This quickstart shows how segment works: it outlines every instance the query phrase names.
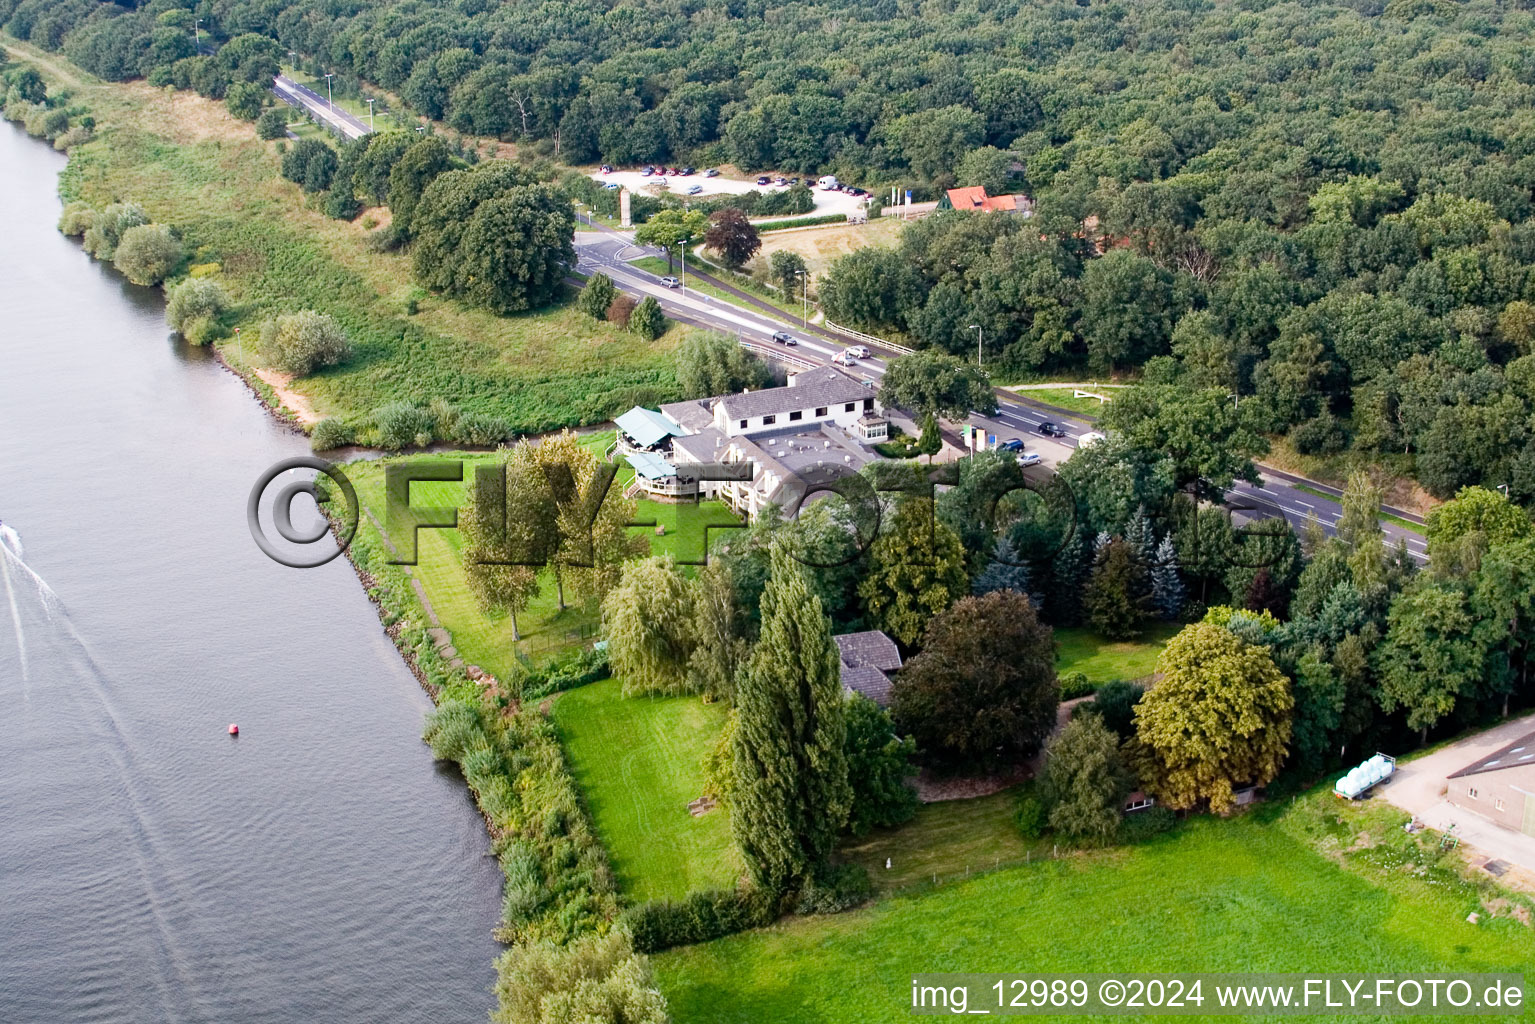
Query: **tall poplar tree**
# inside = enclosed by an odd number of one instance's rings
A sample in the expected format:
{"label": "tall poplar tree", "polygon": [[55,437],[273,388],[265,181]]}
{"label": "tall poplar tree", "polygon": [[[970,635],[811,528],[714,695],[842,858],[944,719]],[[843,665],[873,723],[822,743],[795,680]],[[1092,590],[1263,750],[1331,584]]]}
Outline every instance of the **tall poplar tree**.
{"label": "tall poplar tree", "polygon": [[786,892],[824,865],[851,809],[851,796],[845,752],[846,726],[838,657],[829,622],[803,571],[781,543],[771,553],[771,576],[761,599],[761,637],[738,681],[736,696],[738,727],[733,741],[731,811],[733,834],[757,883]]}

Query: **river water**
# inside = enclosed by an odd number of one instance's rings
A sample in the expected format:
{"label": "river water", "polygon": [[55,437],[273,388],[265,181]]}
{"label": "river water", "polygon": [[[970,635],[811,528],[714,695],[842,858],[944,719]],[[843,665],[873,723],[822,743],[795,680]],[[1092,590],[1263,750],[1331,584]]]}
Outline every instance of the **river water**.
{"label": "river water", "polygon": [[500,879],[483,827],[459,778],[434,763],[419,737],[428,701],[393,649],[344,558],[314,570],[285,569],[258,552],[243,517],[246,495],[259,473],[278,459],[307,452],[305,441],[274,423],[238,381],[204,353],[169,338],[158,291],[133,287],[55,231],[62,155],[0,122],[0,519],[19,536],[22,558],[0,557],[0,1021],[483,1022],[490,1004]]}

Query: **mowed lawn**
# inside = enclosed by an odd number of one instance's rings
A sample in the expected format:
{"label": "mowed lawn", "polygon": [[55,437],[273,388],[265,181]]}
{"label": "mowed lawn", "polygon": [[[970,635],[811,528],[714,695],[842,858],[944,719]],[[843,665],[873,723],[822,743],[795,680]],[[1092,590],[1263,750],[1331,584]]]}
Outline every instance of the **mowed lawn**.
{"label": "mowed lawn", "polygon": [[1095,685],[1117,680],[1132,680],[1154,673],[1157,659],[1168,640],[1182,628],[1178,623],[1158,623],[1151,624],[1138,640],[1115,642],[1105,640],[1087,628],[1057,628],[1053,633],[1057,645],[1056,668],[1059,675],[1082,671]]}
{"label": "mowed lawn", "polygon": [[[510,615],[483,609],[469,589],[463,566],[462,538],[457,530],[423,529],[417,532],[417,564],[411,568],[443,626],[451,633],[455,647],[467,664],[477,665],[499,678],[507,677],[518,657]],[[583,606],[575,595],[567,593],[567,608],[560,609],[553,574],[543,573],[539,592],[517,619],[524,653],[540,658],[573,644],[597,627],[597,609]],[[636,526],[634,532],[649,539],[653,554],[671,553],[679,562],[702,560],[706,527],[740,522],[719,502],[678,505],[641,501],[635,517],[638,522],[652,521],[665,527],[665,535],[656,535],[654,526]],[[380,523],[386,523],[383,466],[377,462],[358,462],[345,467],[363,503]],[[455,482],[418,482],[412,485],[412,506],[460,507],[463,503],[464,484]],[[472,479],[474,465],[493,460],[495,455],[480,453],[445,453],[412,457],[426,461],[463,460],[465,479]],[[600,454],[612,443],[612,430],[582,436],[582,444]],[[613,495],[619,494],[633,471],[624,466],[613,486]],[[722,531],[708,530],[711,539]]]}
{"label": "mowed lawn", "polygon": [[1535,968],[1535,939],[1528,928],[1505,917],[1468,925],[1464,918],[1477,904],[1462,891],[1432,888],[1395,872],[1382,885],[1341,868],[1275,824],[1247,818],[1230,821],[1202,819],[1144,846],[1008,869],[920,894],[894,897],[865,909],[822,919],[794,919],[770,928],[659,955],[653,959],[677,1024],[841,1024],[909,1020],[911,976],[916,972],[1269,971],[1385,972],[1419,969],[1528,972]]}
{"label": "mowed lawn", "polygon": [[565,692],[554,702],[553,719],[624,893],[633,899],[678,898],[695,889],[733,886],[743,869],[731,835],[728,813],[719,809],[694,818],[686,805],[701,795],[704,775],[701,761],[714,744],[727,714],[723,704],[704,704],[696,695],[670,698],[623,697],[619,680],[609,680]]}

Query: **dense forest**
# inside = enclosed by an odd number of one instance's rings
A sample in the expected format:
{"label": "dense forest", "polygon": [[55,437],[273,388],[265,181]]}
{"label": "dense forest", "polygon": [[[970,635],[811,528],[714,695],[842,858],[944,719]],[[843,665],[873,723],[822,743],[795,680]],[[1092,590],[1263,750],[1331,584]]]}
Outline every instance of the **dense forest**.
{"label": "dense forest", "polygon": [[[844,259],[819,284],[828,315],[955,353],[972,350],[971,324],[982,324],[990,364],[1010,375],[1141,370],[1149,380],[1229,388],[1257,430],[1288,435],[1301,455],[1351,452],[1414,476],[1440,497],[1466,485],[1506,486],[1517,500],[1535,499],[1535,283],[1535,205],[1535,22],[1528,4],[1434,0],[1335,3],[1121,2],[792,3],[776,6],[739,0],[532,4],[361,2],[348,5],[206,0],[193,9],[158,0],[134,10],[90,0],[0,0],[3,27],[111,79],[146,78],[211,94],[261,78],[285,51],[397,93],[412,107],[465,133],[503,136],[557,162],[683,160],[808,173],[826,171],[879,188],[897,183],[929,197],[955,182],[1028,192],[1038,201],[1034,218],[943,215],[908,231],[901,251],[865,250]],[[216,56],[196,56],[189,35],[193,18],[224,47]]]}

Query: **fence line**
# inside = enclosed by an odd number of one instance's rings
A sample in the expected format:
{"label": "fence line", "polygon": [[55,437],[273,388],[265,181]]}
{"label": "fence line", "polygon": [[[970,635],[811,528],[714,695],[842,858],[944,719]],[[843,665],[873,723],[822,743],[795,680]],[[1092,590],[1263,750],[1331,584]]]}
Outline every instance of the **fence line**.
{"label": "fence line", "polygon": [[913,349],[892,343],[882,338],[844,327],[826,319],[823,325],[828,329],[851,338],[879,346],[893,351],[901,355],[908,355],[913,353]]}

